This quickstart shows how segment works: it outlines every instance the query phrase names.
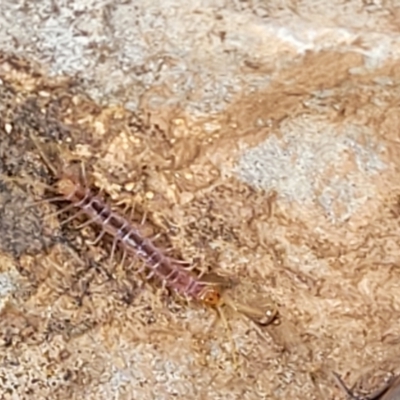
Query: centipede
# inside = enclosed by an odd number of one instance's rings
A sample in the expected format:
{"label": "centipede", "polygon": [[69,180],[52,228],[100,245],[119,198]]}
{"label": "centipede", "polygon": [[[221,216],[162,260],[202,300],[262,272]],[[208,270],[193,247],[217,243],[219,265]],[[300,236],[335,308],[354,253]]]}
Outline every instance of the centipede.
{"label": "centipede", "polygon": [[248,318],[260,326],[267,326],[278,321],[278,311],[275,306],[253,306],[236,301],[226,294],[225,290],[231,285],[223,279],[205,279],[201,273],[196,273],[193,263],[169,255],[168,249],[161,247],[151,238],[143,234],[141,228],[144,221],[139,223],[126,216],[126,213],[111,206],[101,192],[92,189],[85,178],[55,167],[46,154],[42,146],[34,136],[30,135],[32,141],[44,163],[50,171],[55,181],[49,188],[57,196],[43,201],[64,202],[69,203],[55,213],[58,215],[71,210],[76,210],[68,218],[62,221],[63,225],[79,217],[87,219],[76,228],[82,228],[90,225],[98,227],[99,233],[91,244],[97,244],[107,235],[112,242],[110,256],[111,261],[118,248],[122,253],[122,261],[129,255],[133,260],[132,264],[138,259],[142,261],[143,265],[137,272],[144,275],[145,281],[155,278],[165,287],[189,301],[193,301],[199,304],[216,309],[222,318],[226,327],[229,325],[223,316],[221,306],[225,305]]}
{"label": "centipede", "polygon": [[87,220],[79,228],[90,225],[96,226],[100,232],[93,243],[99,243],[102,238],[107,235],[111,241],[111,259],[117,248],[121,251],[123,261],[128,255],[135,260],[140,259],[144,266],[139,269],[139,273],[145,273],[145,280],[157,279],[162,285],[189,300],[193,300],[207,306],[215,307],[221,302],[221,290],[220,286],[202,279],[194,273],[193,268],[186,262],[168,255],[166,250],[161,248],[154,243],[151,238],[144,236],[138,223],[132,221],[120,210],[115,210],[101,195],[90,188],[81,178],[70,173],[62,172],[52,164],[36,138],[31,136],[32,141],[39,152],[40,156],[55,178],[54,191],[58,196],[50,200],[67,202],[69,204],[61,209],[57,214],[68,211],[76,210],[64,223],[82,216]]}

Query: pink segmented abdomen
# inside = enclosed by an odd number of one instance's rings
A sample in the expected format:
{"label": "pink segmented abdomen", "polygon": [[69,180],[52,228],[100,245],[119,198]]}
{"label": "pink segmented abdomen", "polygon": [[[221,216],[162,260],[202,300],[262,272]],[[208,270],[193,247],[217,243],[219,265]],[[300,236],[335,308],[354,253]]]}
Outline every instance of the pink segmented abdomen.
{"label": "pink segmented abdomen", "polygon": [[175,260],[168,256],[153,243],[150,239],[143,237],[130,221],[111,209],[112,208],[89,190],[77,184],[72,191],[66,195],[66,200],[70,201],[95,224],[99,226],[103,231],[108,233],[113,239],[115,244],[120,246],[121,250],[134,257],[138,257],[145,262],[150,272],[148,276],[149,279],[154,276],[182,295],[207,302],[203,297],[209,286],[208,284],[199,280]]}

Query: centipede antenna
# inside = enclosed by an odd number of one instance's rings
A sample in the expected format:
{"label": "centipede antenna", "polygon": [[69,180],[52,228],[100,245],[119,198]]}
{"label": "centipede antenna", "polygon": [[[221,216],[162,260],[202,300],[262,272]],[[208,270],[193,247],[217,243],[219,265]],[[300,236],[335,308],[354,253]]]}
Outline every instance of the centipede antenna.
{"label": "centipede antenna", "polygon": [[[55,192],[54,191],[54,187],[51,186],[43,182],[35,181],[30,177],[25,177],[9,176],[5,174],[0,173],[0,180],[1,180],[7,183],[12,183],[20,185],[33,185],[33,181],[35,186],[40,186],[47,190]],[[38,201],[33,204],[39,204],[42,200]],[[55,199],[50,199],[51,202]]]}
{"label": "centipede antenna", "polygon": [[45,154],[43,150],[41,145],[38,142],[37,137],[36,139],[32,133],[30,133],[30,137],[34,145],[37,149],[38,151],[40,156],[46,165],[53,174],[55,176],[59,175],[57,170],[53,165]]}

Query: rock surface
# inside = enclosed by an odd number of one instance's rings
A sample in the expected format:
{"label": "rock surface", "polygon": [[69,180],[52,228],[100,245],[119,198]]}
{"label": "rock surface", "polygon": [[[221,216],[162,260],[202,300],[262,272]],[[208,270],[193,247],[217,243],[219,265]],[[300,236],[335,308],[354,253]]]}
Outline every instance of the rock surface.
{"label": "rock surface", "polygon": [[[399,372],[400,301],[399,292],[400,229],[399,140],[399,43],[400,9],[391,3],[350,1],[339,5],[307,0],[301,2],[229,1],[106,1],[32,2],[4,0],[0,5],[0,261],[0,289],[1,329],[0,382],[1,398],[70,399],[341,399],[345,397],[329,376],[335,370],[349,382],[363,382],[366,392],[381,385],[384,372]],[[233,278],[236,284],[228,290],[230,297],[261,305],[272,303],[279,309],[279,324],[262,328],[225,306],[229,331],[215,311],[165,295],[153,281],[143,286],[133,271],[119,266],[109,271],[107,247],[89,245],[97,233],[89,228],[78,232],[74,223],[63,225],[56,204],[35,201],[42,198],[55,178],[44,164],[29,135],[36,136],[59,171],[65,171],[74,161],[85,162],[91,185],[104,189],[113,204],[124,200],[148,215],[149,230],[164,232],[173,248],[187,260],[196,260],[199,268]]]}

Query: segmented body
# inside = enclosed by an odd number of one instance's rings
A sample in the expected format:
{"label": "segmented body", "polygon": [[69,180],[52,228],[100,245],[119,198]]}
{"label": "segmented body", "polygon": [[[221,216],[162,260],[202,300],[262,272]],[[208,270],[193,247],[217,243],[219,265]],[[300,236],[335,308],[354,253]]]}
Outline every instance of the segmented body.
{"label": "segmented body", "polygon": [[143,237],[137,226],[120,214],[113,210],[100,196],[95,194],[88,188],[70,178],[63,178],[57,182],[57,191],[78,210],[78,214],[85,214],[89,222],[97,225],[101,230],[100,236],[107,234],[113,238],[113,248],[118,245],[124,253],[143,260],[149,272],[146,278],[156,277],[168,287],[182,295],[212,306],[219,304],[220,296],[218,288],[207,282],[202,281],[194,274],[186,268],[177,260],[166,255],[164,251],[156,246],[149,238]]}

